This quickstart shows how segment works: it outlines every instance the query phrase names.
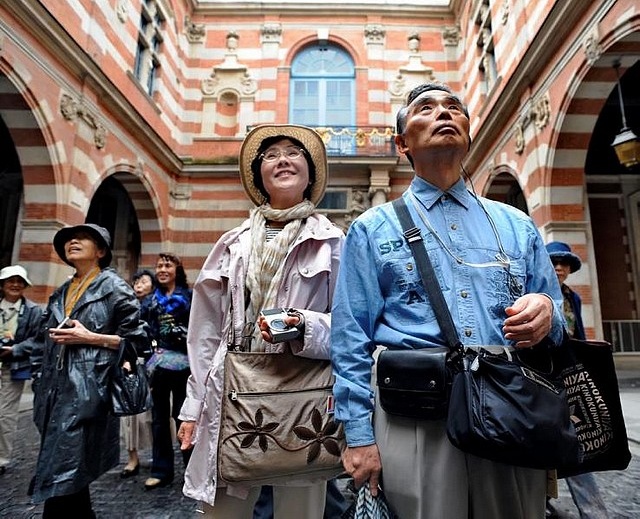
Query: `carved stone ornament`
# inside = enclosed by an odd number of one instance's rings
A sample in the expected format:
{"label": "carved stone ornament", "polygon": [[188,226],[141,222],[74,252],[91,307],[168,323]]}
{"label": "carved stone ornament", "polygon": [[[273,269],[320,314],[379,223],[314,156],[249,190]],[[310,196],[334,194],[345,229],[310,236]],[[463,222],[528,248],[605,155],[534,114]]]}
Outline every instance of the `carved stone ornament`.
{"label": "carved stone ornament", "polygon": [[418,52],[420,48],[420,39],[421,39],[418,32],[416,31],[417,32],[413,32],[407,37],[408,43],[408,47],[411,52],[414,53]]}
{"label": "carved stone ornament", "polygon": [[383,43],[386,33],[386,32],[383,26],[378,24],[368,24],[364,30],[365,40],[366,44]]}
{"label": "carved stone ornament", "polygon": [[96,123],[94,135],[94,145],[99,149],[103,149],[106,144],[106,140],[107,132],[105,127],[101,123]]}
{"label": "carved stone ornament", "polygon": [[188,15],[185,19],[185,32],[187,39],[190,43],[198,43],[203,41],[206,35],[205,24],[196,24],[192,22]]}
{"label": "carved stone ornament", "polygon": [[71,121],[78,118],[85,122],[88,126],[94,130],[94,144],[98,149],[102,149],[106,144],[107,130],[87,108],[82,102],[67,94],[63,94],[60,101],[60,111],[65,120]]}
{"label": "carved stone ornament", "polygon": [[215,73],[213,73],[210,78],[206,78],[202,81],[201,88],[202,93],[207,96],[211,96],[215,94],[216,88],[219,83],[218,77],[215,77]]}
{"label": "carved stone ornament", "polygon": [[241,89],[243,94],[250,95],[254,94],[257,90],[257,84],[256,80],[251,77],[248,71],[245,71],[244,75],[240,81],[242,87]]}
{"label": "carved stone ornament", "polygon": [[444,27],[442,34],[445,47],[446,46],[457,46],[459,42],[461,37],[460,35],[460,31],[459,27],[455,26]]}
{"label": "carved stone ornament", "polygon": [[603,52],[602,47],[599,42],[599,36],[597,26],[586,38],[584,42],[584,49],[586,58],[589,65],[594,65],[596,61],[600,58]]}
{"label": "carved stone ornament", "polygon": [[389,88],[389,92],[394,96],[399,97],[404,95],[406,91],[406,81],[402,74],[398,73],[391,83]]}
{"label": "carved stone ornament", "polygon": [[127,6],[129,2],[126,0],[118,0],[116,7],[116,14],[118,18],[121,23],[125,23],[127,19]]}
{"label": "carved stone ornament", "polygon": [[520,121],[515,127],[515,152],[519,155],[523,153],[525,144],[524,137],[523,127]]}
{"label": "carved stone ornament", "polygon": [[510,7],[509,0],[504,0],[504,1],[501,7],[500,15],[501,23],[505,26],[507,22],[509,17],[510,11]]}
{"label": "carved stone ornament", "polygon": [[67,94],[63,94],[61,98],[60,105],[60,110],[65,120],[72,120],[76,118],[78,111],[78,102],[73,98]]}
{"label": "carved stone ornament", "polygon": [[549,93],[547,92],[542,96],[535,101],[532,108],[532,114],[535,126],[539,131],[546,127],[549,122],[551,114],[550,99]]}
{"label": "carved stone ornament", "polygon": [[226,42],[228,51],[234,53],[237,51],[239,40],[239,35],[234,31],[229,31],[226,37]]}
{"label": "carved stone ornament", "polygon": [[282,31],[282,27],[280,23],[264,23],[261,29],[261,42],[264,43],[273,42],[278,43],[281,41]]}

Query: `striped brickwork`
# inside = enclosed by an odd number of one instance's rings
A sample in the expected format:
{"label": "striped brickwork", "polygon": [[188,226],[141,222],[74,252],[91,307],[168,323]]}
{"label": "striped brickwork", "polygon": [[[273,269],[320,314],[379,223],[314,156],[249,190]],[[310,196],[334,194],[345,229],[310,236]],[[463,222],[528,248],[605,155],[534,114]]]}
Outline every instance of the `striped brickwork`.
{"label": "striped brickwork", "polygon": [[[58,227],[83,221],[95,192],[105,178],[114,174],[132,199],[141,232],[141,266],[152,266],[159,251],[174,251],[182,257],[192,282],[209,250],[222,233],[245,219],[250,208],[239,182],[235,160],[247,126],[271,122],[288,123],[290,68],[297,53],[320,40],[342,47],[355,63],[355,117],[357,126],[395,126],[395,113],[410,87],[430,79],[443,80],[462,93],[470,108],[473,143],[466,165],[479,192],[500,198],[515,186],[522,190],[528,209],[546,240],[566,240],[583,259],[585,267],[571,280],[583,297],[589,333],[598,335],[599,299],[589,200],[584,168],[591,133],[615,79],[610,63],[612,56],[623,54],[621,74],[640,57],[638,10],[632,0],[569,3],[556,0],[488,2],[483,0],[453,1],[450,8],[407,2],[393,6],[374,0],[366,9],[352,1],[333,4],[302,2],[297,6],[267,1],[260,3],[158,0],[164,22],[159,71],[154,92],[149,96],[133,75],[142,0],[118,1],[6,0],[0,7],[0,115],[9,128],[20,157],[25,183],[25,204],[19,256],[36,273],[38,297],[44,296],[69,271],[53,258],[49,244]],[[405,159],[378,162],[330,159],[330,186],[371,191],[372,202],[397,197],[409,184],[412,173]],[[497,75],[492,83],[481,70],[483,49],[477,43],[490,37]],[[482,33],[489,25],[478,20],[489,15],[491,34]],[[417,32],[419,43],[409,39]]]}

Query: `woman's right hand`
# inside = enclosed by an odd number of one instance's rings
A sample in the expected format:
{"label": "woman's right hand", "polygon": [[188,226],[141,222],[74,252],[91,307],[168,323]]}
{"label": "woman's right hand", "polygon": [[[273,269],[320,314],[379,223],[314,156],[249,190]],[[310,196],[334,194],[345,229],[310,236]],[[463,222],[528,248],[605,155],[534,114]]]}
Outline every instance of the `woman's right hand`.
{"label": "woman's right hand", "polygon": [[192,438],[196,423],[195,421],[183,421],[181,424],[177,434],[178,439],[181,441],[180,449],[184,451],[193,448]]}

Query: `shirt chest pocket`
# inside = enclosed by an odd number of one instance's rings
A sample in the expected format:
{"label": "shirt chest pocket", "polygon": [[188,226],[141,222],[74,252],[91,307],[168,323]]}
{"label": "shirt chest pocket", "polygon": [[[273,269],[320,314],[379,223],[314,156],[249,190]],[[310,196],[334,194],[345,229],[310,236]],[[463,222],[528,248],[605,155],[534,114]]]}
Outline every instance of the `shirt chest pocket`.
{"label": "shirt chest pocket", "polygon": [[[382,286],[385,298],[388,302],[389,308],[393,309],[394,317],[400,324],[413,325],[433,322],[436,317],[413,256],[404,254],[400,254],[383,265]],[[446,291],[448,287],[442,275],[441,268],[438,258],[429,257],[438,278],[441,290]]]}

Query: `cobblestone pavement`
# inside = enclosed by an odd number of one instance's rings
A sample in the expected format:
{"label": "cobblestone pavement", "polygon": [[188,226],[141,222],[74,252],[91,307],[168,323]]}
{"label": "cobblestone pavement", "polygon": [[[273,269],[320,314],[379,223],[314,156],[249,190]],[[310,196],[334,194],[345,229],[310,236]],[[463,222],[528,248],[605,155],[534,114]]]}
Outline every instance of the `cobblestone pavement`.
{"label": "cobblestone pavement", "polygon": [[[126,459],[126,452],[122,448],[121,457],[122,465],[105,474],[91,485],[92,499],[98,518],[167,519],[197,517],[195,502],[182,495],[182,474],[181,461],[176,453],[176,477],[172,485],[146,492],[142,484],[149,475],[149,451],[141,451],[142,468],[138,476],[125,480],[119,479],[119,473]],[[2,492],[0,503],[0,518],[14,519],[41,518],[42,506],[31,504],[27,491],[34,467],[39,443],[37,431],[31,420],[31,410],[20,412],[19,430],[14,461],[5,474],[0,477],[0,488]],[[632,447],[634,457],[627,471],[601,473],[595,474],[610,512],[610,519],[625,519],[640,518],[640,444],[633,442]],[[574,506],[565,483],[560,481],[560,497],[555,503],[562,519],[578,519],[578,513]]]}

